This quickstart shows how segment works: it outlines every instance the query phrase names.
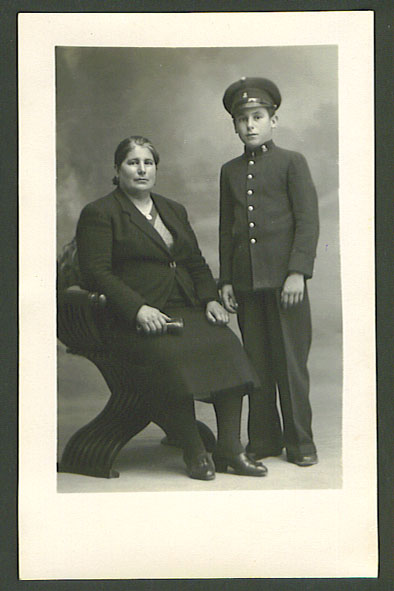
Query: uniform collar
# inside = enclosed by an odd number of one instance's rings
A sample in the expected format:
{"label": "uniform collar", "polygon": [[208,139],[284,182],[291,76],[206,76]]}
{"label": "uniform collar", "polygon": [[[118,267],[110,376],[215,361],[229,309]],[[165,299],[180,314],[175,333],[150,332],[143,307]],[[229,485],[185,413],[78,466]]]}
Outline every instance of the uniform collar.
{"label": "uniform collar", "polygon": [[274,144],[273,140],[268,140],[268,141],[253,150],[251,150],[245,147],[244,153],[247,158],[253,157],[257,157],[262,154],[266,153],[270,151],[274,148],[275,144]]}

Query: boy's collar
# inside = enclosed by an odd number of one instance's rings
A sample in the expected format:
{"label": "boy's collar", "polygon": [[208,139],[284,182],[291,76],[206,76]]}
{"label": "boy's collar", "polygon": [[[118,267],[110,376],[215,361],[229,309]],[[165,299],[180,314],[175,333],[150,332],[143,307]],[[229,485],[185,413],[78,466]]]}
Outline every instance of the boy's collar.
{"label": "boy's collar", "polygon": [[270,151],[274,146],[275,145],[272,139],[264,143],[260,146],[253,149],[254,150],[247,148],[245,145],[245,149],[244,152],[247,157],[254,157],[259,155],[260,154]]}

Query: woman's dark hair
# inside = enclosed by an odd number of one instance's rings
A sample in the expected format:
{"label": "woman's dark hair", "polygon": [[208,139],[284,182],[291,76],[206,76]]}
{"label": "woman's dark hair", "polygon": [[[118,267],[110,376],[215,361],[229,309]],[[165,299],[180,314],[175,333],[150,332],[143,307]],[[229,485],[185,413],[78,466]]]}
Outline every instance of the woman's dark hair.
{"label": "woman's dark hair", "polygon": [[[126,157],[129,151],[133,149],[135,145],[142,146],[147,148],[151,151],[156,167],[159,163],[160,158],[158,152],[150,140],[144,137],[140,136],[131,136],[126,138],[120,142],[115,151],[114,158],[115,167],[119,168]],[[117,176],[113,177],[113,183],[116,185],[120,184]]]}

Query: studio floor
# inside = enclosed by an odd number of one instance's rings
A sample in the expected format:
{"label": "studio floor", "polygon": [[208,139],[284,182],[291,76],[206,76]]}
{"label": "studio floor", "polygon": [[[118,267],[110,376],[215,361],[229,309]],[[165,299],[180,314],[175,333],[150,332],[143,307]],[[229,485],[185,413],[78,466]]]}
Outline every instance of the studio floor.
{"label": "studio floor", "polygon": [[[58,493],[103,492],[188,491],[258,490],[329,489],[342,488],[341,408],[342,400],[341,335],[332,332],[328,335],[315,335],[309,365],[311,380],[311,400],[313,411],[313,430],[320,462],[314,466],[302,468],[286,462],[285,455],[264,460],[269,472],[265,478],[244,477],[231,474],[217,474],[215,480],[207,482],[190,479],[186,474],[182,457],[182,453],[179,449],[161,445],[160,441],[164,435],[160,428],[151,423],[148,427],[126,444],[117,457],[113,466],[120,474],[120,478],[106,479],[63,473],[58,474]],[[80,427],[96,416],[104,406],[109,396],[108,388],[97,369],[86,359],[68,354],[60,343],[58,349],[58,447],[60,455],[69,437]],[[212,405],[196,402],[197,418],[208,424],[215,434],[215,419]],[[247,399],[244,399],[242,426],[242,442],[246,444]]]}

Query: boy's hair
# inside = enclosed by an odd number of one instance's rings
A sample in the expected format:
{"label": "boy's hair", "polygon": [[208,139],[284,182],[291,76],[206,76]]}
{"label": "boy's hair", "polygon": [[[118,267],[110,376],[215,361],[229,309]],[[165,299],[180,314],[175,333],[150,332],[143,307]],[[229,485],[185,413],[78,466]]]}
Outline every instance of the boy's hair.
{"label": "boy's hair", "polygon": [[276,113],[276,109],[273,107],[266,107],[266,109],[268,113],[270,118],[272,118]]}

